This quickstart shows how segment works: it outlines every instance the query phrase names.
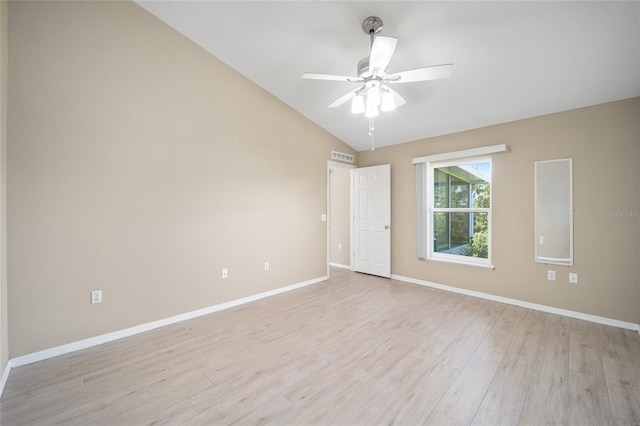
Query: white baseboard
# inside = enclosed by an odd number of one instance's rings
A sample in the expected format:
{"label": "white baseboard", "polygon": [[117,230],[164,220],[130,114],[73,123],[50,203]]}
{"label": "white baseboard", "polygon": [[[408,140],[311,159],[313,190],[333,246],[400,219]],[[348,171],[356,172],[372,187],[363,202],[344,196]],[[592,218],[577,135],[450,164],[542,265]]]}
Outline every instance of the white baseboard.
{"label": "white baseboard", "polygon": [[640,334],[640,325],[628,322],[567,310],[528,302],[465,289],[455,287],[403,276],[392,274],[390,278],[400,281],[425,286],[442,290],[466,295],[484,299],[517,306],[535,310],[564,316],[616,327],[636,331]]}
{"label": "white baseboard", "polygon": [[[282,293],[325,281],[329,278],[324,276],[296,284],[261,293],[243,298],[174,316],[125,329],[101,335],[75,342],[10,359],[8,364],[12,367],[17,367],[29,364],[109,342],[138,334],[158,328],[230,308]],[[7,366],[7,370],[11,368]],[[4,382],[1,383],[4,387]],[[8,377],[7,371],[5,372]]]}
{"label": "white baseboard", "polygon": [[351,266],[350,265],[346,265],[333,262],[329,262],[329,265],[335,267],[345,269],[351,270]]}
{"label": "white baseboard", "polygon": [[0,397],[2,396],[4,389],[10,373],[12,367],[12,363],[10,359],[6,365],[1,378],[0,379]]}

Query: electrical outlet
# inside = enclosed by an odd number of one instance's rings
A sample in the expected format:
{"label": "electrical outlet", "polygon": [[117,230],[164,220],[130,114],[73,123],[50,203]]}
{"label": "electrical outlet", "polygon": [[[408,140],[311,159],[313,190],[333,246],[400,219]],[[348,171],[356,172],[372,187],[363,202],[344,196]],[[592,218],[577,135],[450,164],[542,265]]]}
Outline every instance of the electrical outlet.
{"label": "electrical outlet", "polygon": [[270,267],[269,262],[264,262],[264,271],[269,271]]}
{"label": "electrical outlet", "polygon": [[223,268],[221,274],[222,279],[227,279],[229,273],[227,268]]}
{"label": "electrical outlet", "polygon": [[552,270],[548,270],[547,280],[556,280],[556,271]]}
{"label": "electrical outlet", "polygon": [[576,273],[569,273],[569,283],[573,284],[577,284],[578,282],[578,274]]}
{"label": "electrical outlet", "polygon": [[91,304],[103,303],[102,302],[102,292],[101,290],[91,291]]}
{"label": "electrical outlet", "polygon": [[342,244],[340,243],[338,243],[337,248],[338,246],[338,250],[342,250]]}

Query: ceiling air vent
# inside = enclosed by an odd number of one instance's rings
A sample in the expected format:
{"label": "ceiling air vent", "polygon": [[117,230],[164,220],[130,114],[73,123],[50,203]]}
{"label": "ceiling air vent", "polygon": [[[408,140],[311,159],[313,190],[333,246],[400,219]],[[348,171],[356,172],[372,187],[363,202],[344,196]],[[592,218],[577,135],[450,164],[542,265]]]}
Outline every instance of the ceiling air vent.
{"label": "ceiling air vent", "polygon": [[331,156],[332,160],[337,160],[352,163],[354,163],[354,155],[349,154],[336,151],[331,151]]}

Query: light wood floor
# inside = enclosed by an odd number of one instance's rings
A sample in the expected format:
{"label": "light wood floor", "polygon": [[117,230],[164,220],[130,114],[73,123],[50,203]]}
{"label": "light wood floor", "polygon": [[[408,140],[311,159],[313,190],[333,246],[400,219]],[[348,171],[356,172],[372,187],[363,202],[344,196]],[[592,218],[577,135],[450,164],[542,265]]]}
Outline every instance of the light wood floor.
{"label": "light wood floor", "polygon": [[609,327],[507,305],[336,269],[329,281],[228,310],[13,370],[6,385],[0,408],[2,425],[26,424],[131,425],[159,423],[180,424],[501,424],[640,425],[640,336],[635,332]]}

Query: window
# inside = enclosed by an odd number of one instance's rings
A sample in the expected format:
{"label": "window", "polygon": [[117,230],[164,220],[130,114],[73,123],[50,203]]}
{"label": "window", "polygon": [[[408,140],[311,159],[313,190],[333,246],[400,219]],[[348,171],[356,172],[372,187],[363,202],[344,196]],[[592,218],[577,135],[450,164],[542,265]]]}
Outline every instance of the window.
{"label": "window", "polygon": [[492,160],[486,154],[506,151],[506,145],[498,145],[492,147],[488,147],[414,159],[417,169],[418,223],[418,256],[427,260],[449,262],[491,268],[491,229],[492,206],[491,202],[492,184]]}
{"label": "window", "polygon": [[470,161],[438,163],[430,163],[428,170],[428,233],[432,242],[429,252],[430,258],[444,260],[483,264],[489,265],[490,248],[489,243],[491,211],[491,159],[485,158]]}

